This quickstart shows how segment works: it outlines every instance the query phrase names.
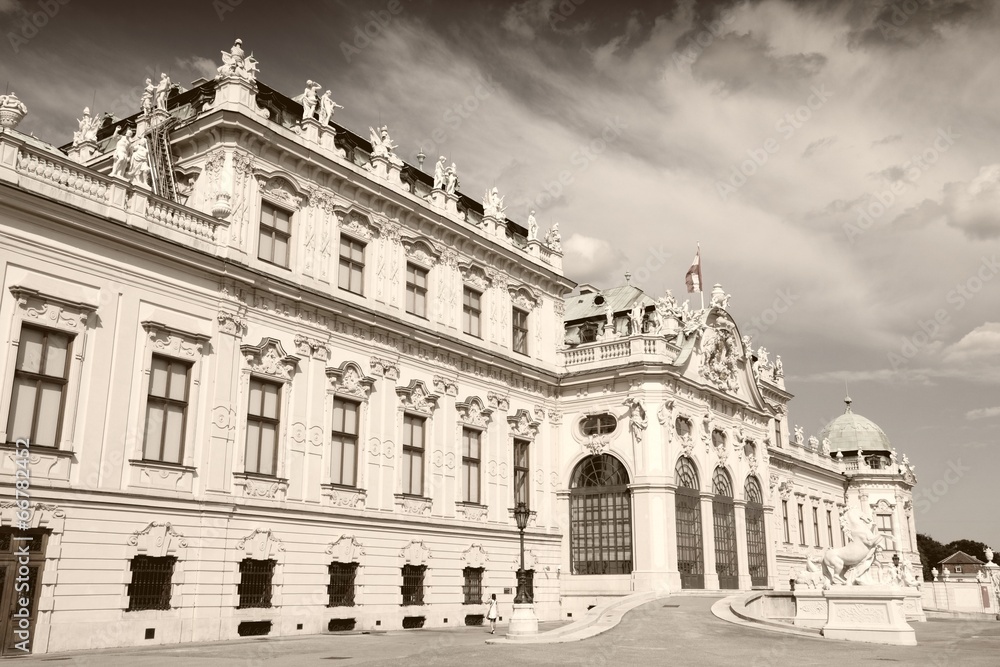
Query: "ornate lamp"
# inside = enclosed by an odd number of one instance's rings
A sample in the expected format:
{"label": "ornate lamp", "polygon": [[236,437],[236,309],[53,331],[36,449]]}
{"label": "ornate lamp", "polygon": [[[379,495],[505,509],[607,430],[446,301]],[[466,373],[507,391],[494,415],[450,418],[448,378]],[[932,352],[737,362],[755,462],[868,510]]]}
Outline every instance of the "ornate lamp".
{"label": "ornate lamp", "polygon": [[527,589],[527,577],[524,565],[524,532],[527,526],[532,513],[524,502],[518,502],[513,512],[516,524],[519,530],[520,544],[520,566],[517,572],[517,593],[513,604],[529,604],[533,602],[532,596]]}

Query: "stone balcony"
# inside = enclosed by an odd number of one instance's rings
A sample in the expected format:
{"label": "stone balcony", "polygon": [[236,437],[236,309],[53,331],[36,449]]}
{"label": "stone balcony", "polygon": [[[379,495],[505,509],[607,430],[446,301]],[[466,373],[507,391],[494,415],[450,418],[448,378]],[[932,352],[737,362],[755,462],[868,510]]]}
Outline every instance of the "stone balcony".
{"label": "stone balcony", "polygon": [[678,347],[668,341],[662,336],[645,334],[581,344],[569,349],[564,349],[559,352],[561,364],[570,372],[594,370],[636,363],[653,363],[670,364],[675,361],[680,351]]}

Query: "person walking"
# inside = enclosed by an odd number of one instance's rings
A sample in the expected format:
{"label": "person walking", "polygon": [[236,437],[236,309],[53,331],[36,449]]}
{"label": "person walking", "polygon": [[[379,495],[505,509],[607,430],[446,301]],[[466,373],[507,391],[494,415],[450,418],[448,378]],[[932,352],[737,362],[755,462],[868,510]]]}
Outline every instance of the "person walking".
{"label": "person walking", "polygon": [[488,602],[488,606],[487,617],[490,623],[491,630],[491,634],[495,634],[496,623],[498,616],[498,605],[495,592]]}

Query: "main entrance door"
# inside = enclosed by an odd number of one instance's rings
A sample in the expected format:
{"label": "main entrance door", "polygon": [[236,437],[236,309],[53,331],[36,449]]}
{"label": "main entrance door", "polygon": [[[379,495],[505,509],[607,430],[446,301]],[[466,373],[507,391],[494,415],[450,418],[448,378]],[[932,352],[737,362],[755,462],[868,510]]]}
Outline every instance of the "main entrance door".
{"label": "main entrance door", "polygon": [[680,574],[682,589],[701,589],[705,588],[704,579],[701,506],[698,474],[693,462],[688,457],[682,457],[678,462],[675,469],[675,478],[677,486],[675,493],[675,510],[678,569]]}
{"label": "main entrance door", "polygon": [[[36,620],[42,570],[44,565],[44,553],[47,536],[43,530],[16,531],[11,528],[0,528],[0,611],[3,620],[0,656],[26,655],[18,646],[31,649],[34,643],[34,629]],[[28,607],[20,607],[21,599],[29,602]]]}
{"label": "main entrance door", "polygon": [[739,589],[735,520],[732,484],[728,474],[723,468],[717,468],[713,477],[713,517],[716,569],[719,579],[720,589]]}

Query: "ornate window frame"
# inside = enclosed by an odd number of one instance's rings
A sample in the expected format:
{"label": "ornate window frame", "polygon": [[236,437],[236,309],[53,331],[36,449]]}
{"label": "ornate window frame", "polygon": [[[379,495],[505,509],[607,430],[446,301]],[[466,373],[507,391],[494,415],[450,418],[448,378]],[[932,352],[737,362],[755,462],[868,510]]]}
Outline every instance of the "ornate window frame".
{"label": "ornate window frame", "polygon": [[[464,501],[464,478],[461,484],[456,484],[456,512],[468,520],[485,521],[487,517],[488,505],[484,502],[486,493],[486,486],[484,482],[486,474],[487,449],[488,443],[485,436],[492,421],[493,410],[487,407],[483,400],[477,396],[469,396],[464,401],[454,403],[458,417],[456,443],[462,443],[463,431],[467,429],[478,432],[480,437],[479,478],[479,502]],[[462,452],[459,452],[460,471],[464,465]]]}
{"label": "ornate window frame", "polygon": [[[141,377],[133,397],[137,410],[129,420],[135,435],[129,458],[129,465],[136,469],[136,476],[129,486],[148,486],[134,483],[145,473],[149,479],[153,479],[155,474],[164,479],[172,479],[175,488],[182,487],[189,492],[199,448],[197,435],[201,404],[201,381],[204,370],[203,360],[210,337],[204,334],[188,332],[176,327],[151,320],[142,320],[143,342],[138,348]],[[191,364],[189,381],[187,413],[183,443],[183,455],[180,464],[144,459],[146,414],[152,359],[154,354]]]}
{"label": "ornate window frame", "polygon": [[[283,577],[286,551],[284,543],[275,535],[272,529],[257,528],[236,543],[236,553],[229,570],[232,579],[229,584],[230,596],[229,607],[233,610],[235,619],[243,620],[248,617],[258,617],[262,614],[276,614],[282,606]],[[272,584],[271,607],[267,608],[251,607],[239,608],[239,585],[241,580],[240,565],[244,559],[267,560],[276,560],[271,583]]]}
{"label": "ornate window frame", "polygon": [[[266,336],[256,345],[245,344],[240,346],[241,358],[237,410],[238,420],[236,458],[233,475],[235,486],[242,487],[243,496],[284,500],[289,482],[285,474],[286,467],[285,452],[289,424],[293,379],[298,369],[299,357],[286,353],[280,340]],[[277,452],[277,462],[274,475],[270,476],[246,471],[247,412],[249,401],[249,384],[254,377],[282,385],[279,412],[279,428],[276,446]]]}
{"label": "ornate window frame", "polygon": [[358,612],[351,610],[364,606],[364,597],[365,565],[362,558],[366,552],[363,544],[351,533],[345,533],[329,544],[324,552],[329,558],[329,562],[346,563],[353,563],[357,564],[355,575],[354,607],[333,607],[325,606],[326,609],[343,609],[344,616],[352,616]]}
{"label": "ornate window frame", "polygon": [[128,586],[131,582],[131,567],[125,567],[122,575],[122,593],[120,603],[123,619],[152,619],[176,617],[182,609],[191,606],[184,596],[191,593],[187,585],[186,563],[188,559],[188,539],[177,531],[170,522],[154,521],[149,523],[143,528],[133,531],[126,544],[126,562],[130,564],[136,556],[164,557],[173,556],[176,560],[171,580],[171,602],[169,610],[138,610],[126,612],[129,606]]}
{"label": "ornate window frame", "polygon": [[400,586],[400,606],[410,609],[416,608],[420,609],[431,606],[430,594],[433,589],[431,584],[433,570],[429,564],[433,557],[432,553],[422,539],[413,539],[400,550],[398,560],[398,569],[401,578],[404,565],[424,566],[423,577],[423,586],[422,605],[402,605],[402,591]]}
{"label": "ornate window frame", "polygon": [[[303,240],[298,228],[298,215],[305,204],[306,206],[309,199],[291,176],[280,172],[268,174],[259,171],[256,175],[258,194],[254,206],[253,230],[257,233],[251,239],[252,247],[248,249],[248,254],[256,262],[294,272],[298,271],[298,246]],[[287,266],[282,266],[259,258],[260,229],[263,202],[289,212],[289,253]]]}
{"label": "ornate window frame", "polygon": [[80,301],[75,301],[39,291],[22,285],[14,285],[9,288],[14,300],[14,311],[11,325],[3,383],[3,390],[0,394],[0,444],[14,441],[18,434],[6,433],[10,415],[14,374],[23,323],[58,331],[72,336],[69,352],[70,362],[67,380],[65,401],[62,410],[59,442],[53,447],[31,445],[39,451],[60,452],[69,455],[76,451],[74,442],[78,423],[77,414],[84,370],[84,361],[92,321],[98,305]]}
{"label": "ornate window frame", "polygon": [[[326,444],[323,451],[323,469],[321,475],[322,494],[331,506],[359,509],[365,509],[367,493],[364,484],[365,480],[364,473],[367,460],[367,449],[364,445],[363,435],[367,430],[369,419],[369,397],[375,386],[375,378],[365,375],[359,363],[347,359],[337,367],[331,366],[326,367],[327,386],[323,422],[324,434],[321,442]],[[332,431],[334,402],[337,397],[358,403],[358,439],[356,456],[355,486],[350,486],[332,483]]]}
{"label": "ornate window frame", "polygon": [[[424,485],[421,496],[403,493],[402,476],[404,467],[401,462],[396,468],[394,483],[394,497],[397,510],[411,514],[430,516],[432,500],[427,494],[427,482],[431,477],[431,451],[428,446],[428,442],[433,442],[434,415],[438,406],[439,395],[428,390],[424,381],[415,379],[405,386],[396,387],[395,391],[399,399],[397,422],[400,434],[402,434],[404,418],[407,414],[424,419],[424,439],[422,463]],[[404,454],[402,437],[400,437],[400,461],[402,462]]]}

